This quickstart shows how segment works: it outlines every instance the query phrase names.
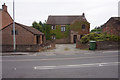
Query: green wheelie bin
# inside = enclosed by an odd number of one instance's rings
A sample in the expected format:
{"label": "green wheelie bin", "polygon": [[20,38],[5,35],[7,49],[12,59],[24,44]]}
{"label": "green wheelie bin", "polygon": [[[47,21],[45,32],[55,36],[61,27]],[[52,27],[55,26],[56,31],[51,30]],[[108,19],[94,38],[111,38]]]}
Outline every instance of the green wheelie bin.
{"label": "green wheelie bin", "polygon": [[96,48],[96,41],[90,41],[90,50],[95,50]]}

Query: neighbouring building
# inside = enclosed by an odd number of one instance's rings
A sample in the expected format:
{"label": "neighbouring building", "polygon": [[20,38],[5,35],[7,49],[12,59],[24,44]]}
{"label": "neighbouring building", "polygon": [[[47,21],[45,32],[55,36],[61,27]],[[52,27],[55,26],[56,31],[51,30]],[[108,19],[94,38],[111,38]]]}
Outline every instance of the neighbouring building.
{"label": "neighbouring building", "polygon": [[9,14],[7,10],[7,5],[6,7],[5,2],[2,6],[2,9],[0,9],[0,29],[4,28],[4,27],[13,22],[13,20]]}
{"label": "neighbouring building", "polygon": [[[17,23],[15,23],[15,31],[16,41],[16,45],[31,45],[42,44],[44,42],[45,38],[43,33],[34,28],[30,27]],[[13,45],[13,23],[10,24],[5,27],[1,29],[2,33],[2,45]]]}
{"label": "neighbouring building", "polygon": [[102,32],[104,32],[108,34],[110,34],[113,35],[111,34],[115,35],[119,35],[120,37],[120,17],[111,17],[102,27]]}
{"label": "neighbouring building", "polygon": [[[32,27],[31,27],[18,23],[15,22],[15,35],[17,50],[20,51],[39,51],[37,50],[41,49],[42,46],[40,46],[44,43],[45,43],[46,40],[45,39],[44,33],[43,33],[36,29]],[[0,29],[0,36],[2,39],[2,41],[0,41],[0,47],[2,44],[2,50],[5,51],[13,51],[13,21],[11,17],[7,11],[7,7],[4,3],[4,5],[2,5],[2,9],[0,9],[0,15],[1,13],[0,19],[2,19],[0,25],[2,25]]]}
{"label": "neighbouring building", "polygon": [[51,25],[51,29],[50,34],[51,32],[51,38],[56,40],[56,43],[76,43],[76,40],[80,40],[82,36],[87,35],[85,34],[89,34],[90,24],[85,17],[85,16],[84,12],[82,15],[78,15],[78,16],[75,15],[71,16],[73,15],[69,16],[61,16],[63,15],[57,16],[51,15],[48,17],[47,24],[50,25]]}

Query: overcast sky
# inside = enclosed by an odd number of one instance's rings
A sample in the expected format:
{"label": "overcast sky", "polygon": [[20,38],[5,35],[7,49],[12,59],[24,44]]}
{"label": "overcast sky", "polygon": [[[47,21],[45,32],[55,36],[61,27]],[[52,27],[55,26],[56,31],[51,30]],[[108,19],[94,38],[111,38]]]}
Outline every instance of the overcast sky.
{"label": "overcast sky", "polygon": [[[91,29],[92,29],[97,26],[99,26],[103,24],[111,17],[117,17],[118,15],[118,3],[120,0],[15,0],[15,20],[16,22],[30,26],[31,26],[33,21],[40,21],[44,22],[48,17],[50,15],[82,15],[83,11],[84,12],[86,17],[88,21],[91,25]],[[2,8],[2,4],[6,3],[6,4],[8,7],[8,11],[12,17],[13,12],[12,11],[12,0],[0,0],[0,8]]]}

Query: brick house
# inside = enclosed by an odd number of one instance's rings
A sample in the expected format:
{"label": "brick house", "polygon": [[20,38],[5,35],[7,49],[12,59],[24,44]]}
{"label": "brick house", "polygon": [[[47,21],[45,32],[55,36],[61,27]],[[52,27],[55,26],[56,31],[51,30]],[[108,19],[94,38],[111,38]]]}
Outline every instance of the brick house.
{"label": "brick house", "polygon": [[[31,45],[42,44],[43,43],[45,38],[44,39],[44,34],[36,29],[31,27],[26,26],[18,23],[15,23],[15,29],[16,41],[16,45]],[[1,29],[2,33],[2,45],[13,45],[13,23],[10,24],[5,27]]]}
{"label": "brick house", "polygon": [[0,29],[4,28],[4,27],[13,22],[13,20],[9,14],[7,10],[7,5],[6,7],[5,2],[2,6],[2,9],[0,9]]}
{"label": "brick house", "polygon": [[102,27],[102,32],[104,32],[108,34],[110,34],[119,35],[120,37],[120,17],[111,17]]}
{"label": "brick house", "polygon": [[76,43],[76,40],[80,40],[82,36],[87,35],[85,34],[89,34],[90,24],[85,17],[85,16],[84,12],[82,15],[74,16],[54,16],[50,15],[48,18],[47,23],[49,25],[51,25],[51,29],[50,34],[51,32],[51,38],[56,40],[56,43]]}
{"label": "brick house", "polygon": [[[43,33],[36,29],[32,27],[27,26],[19,23],[15,23],[15,32],[16,42],[17,50],[20,51],[38,51],[40,48],[41,50],[41,46],[39,46],[45,42],[45,38],[44,33]],[[0,43],[0,48],[2,44],[2,51],[13,51],[13,20],[7,11],[7,7],[4,3],[4,5],[2,5],[2,9],[0,9],[0,19],[2,19],[0,23],[0,24],[2,27],[0,29],[0,38],[1,36]]]}

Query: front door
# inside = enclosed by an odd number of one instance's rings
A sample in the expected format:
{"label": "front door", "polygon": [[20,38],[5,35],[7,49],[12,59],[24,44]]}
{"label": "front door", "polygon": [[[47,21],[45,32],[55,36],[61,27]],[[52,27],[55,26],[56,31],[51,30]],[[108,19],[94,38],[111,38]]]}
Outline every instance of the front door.
{"label": "front door", "polygon": [[74,35],[73,40],[74,38],[74,43],[76,43],[77,37],[77,35]]}

